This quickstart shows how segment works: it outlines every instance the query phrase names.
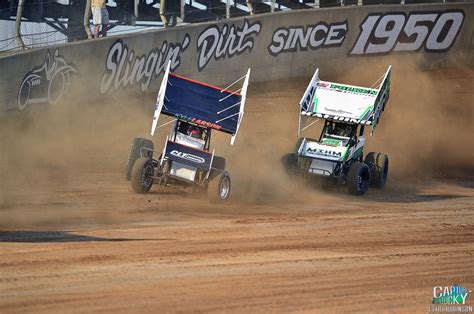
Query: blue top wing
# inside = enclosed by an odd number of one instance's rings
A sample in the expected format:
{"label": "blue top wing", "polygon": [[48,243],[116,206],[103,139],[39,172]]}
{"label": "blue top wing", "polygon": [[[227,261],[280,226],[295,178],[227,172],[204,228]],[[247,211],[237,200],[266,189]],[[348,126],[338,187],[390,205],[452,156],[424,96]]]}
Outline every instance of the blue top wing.
{"label": "blue top wing", "polygon": [[208,127],[228,133],[232,134],[236,133],[239,121],[239,115],[242,97],[240,93],[232,92],[173,74],[169,74],[168,80],[165,93],[162,112],[167,115]]}

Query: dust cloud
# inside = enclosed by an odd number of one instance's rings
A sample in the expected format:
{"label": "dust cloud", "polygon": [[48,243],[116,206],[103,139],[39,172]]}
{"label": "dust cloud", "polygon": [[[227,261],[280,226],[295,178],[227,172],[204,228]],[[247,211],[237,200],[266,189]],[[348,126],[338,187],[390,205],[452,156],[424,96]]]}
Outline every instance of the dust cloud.
{"label": "dust cloud", "polygon": [[[113,186],[116,182],[101,179],[102,174],[122,174],[131,140],[138,136],[148,136],[154,104],[155,95],[148,94],[136,97],[110,96],[92,103],[85,97],[75,97],[53,107],[36,105],[29,112],[13,113],[1,119],[0,156],[0,206],[30,199],[35,202],[41,197],[46,202],[56,199],[62,188],[75,187],[77,178],[90,176],[99,189]],[[472,178],[474,174],[473,122],[473,97],[472,86],[474,70],[469,68],[456,68],[422,71],[416,65],[394,59],[381,59],[380,64],[368,66],[362,63],[348,71],[342,76],[334,77],[329,73],[320,73],[321,79],[369,87],[385,70],[388,63],[393,65],[390,102],[373,137],[367,136],[367,151],[387,152],[390,158],[390,184],[402,185],[406,182],[419,182],[437,178]],[[288,179],[280,163],[281,156],[292,151],[296,140],[298,117],[298,102],[308,83],[307,78],[251,84],[245,116],[235,146],[229,146],[230,137],[213,132],[213,144],[217,154],[226,157],[233,182],[233,198],[247,203],[285,202],[289,196],[305,196],[308,187]],[[154,139],[156,149],[160,149],[168,130],[164,127]],[[304,135],[318,136],[321,125],[310,128]],[[319,201],[324,201],[324,192],[315,192],[312,187],[312,192]]]}

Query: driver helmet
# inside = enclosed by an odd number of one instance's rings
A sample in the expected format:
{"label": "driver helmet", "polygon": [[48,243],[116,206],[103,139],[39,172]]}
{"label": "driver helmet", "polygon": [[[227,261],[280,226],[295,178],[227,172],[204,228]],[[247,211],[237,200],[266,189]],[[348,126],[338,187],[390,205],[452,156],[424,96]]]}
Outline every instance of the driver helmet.
{"label": "driver helmet", "polygon": [[350,137],[350,136],[352,132],[352,127],[348,125],[348,127],[347,125],[344,131],[346,137]]}
{"label": "driver helmet", "polygon": [[201,131],[198,127],[190,126],[189,125],[187,132],[188,135],[194,138],[200,139],[201,137]]}

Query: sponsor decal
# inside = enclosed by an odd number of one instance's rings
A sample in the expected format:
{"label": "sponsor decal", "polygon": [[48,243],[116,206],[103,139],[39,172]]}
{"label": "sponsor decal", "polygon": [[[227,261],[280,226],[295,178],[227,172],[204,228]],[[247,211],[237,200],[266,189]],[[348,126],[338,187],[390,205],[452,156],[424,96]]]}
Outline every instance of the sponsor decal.
{"label": "sponsor decal", "polygon": [[219,130],[223,127],[219,125],[214,123],[199,119],[194,118],[183,114],[176,114],[176,116],[178,119],[194,123],[201,126],[208,127],[214,129]]}
{"label": "sponsor decal", "polygon": [[450,312],[473,313],[473,307],[467,304],[467,299],[471,291],[463,287],[458,284],[455,284],[451,286],[437,286],[433,287],[432,297],[432,304],[429,309],[429,312]]}
{"label": "sponsor decal", "polygon": [[171,71],[173,71],[181,64],[181,55],[188,47],[190,43],[190,37],[187,33],[181,43],[173,43],[164,41],[161,46],[150,50],[147,54],[137,55],[134,50],[129,48],[122,40],[118,40],[113,43],[108,52],[105,66],[106,70],[102,77],[100,85],[100,93],[104,94],[111,88],[114,90],[125,88],[130,86],[139,85],[141,91],[145,91],[149,88],[151,80],[158,77],[165,69],[169,61],[171,61]]}
{"label": "sponsor decal", "polygon": [[281,53],[300,51],[315,50],[320,48],[337,47],[343,44],[348,30],[348,25],[347,20],[343,22],[333,23],[320,22],[313,25],[301,26],[281,27],[275,30],[272,36],[272,41],[268,48],[268,52],[273,56],[277,56]]}
{"label": "sponsor decal", "polygon": [[306,150],[306,153],[312,155],[318,155],[330,157],[336,157],[341,158],[343,153],[334,151],[323,149],[315,148],[313,149],[308,147]]}
{"label": "sponsor decal", "polygon": [[322,144],[332,146],[341,146],[339,145],[343,142],[340,140],[330,139],[326,139],[326,138],[322,140]]}
{"label": "sponsor decal", "polygon": [[225,59],[226,57],[230,59],[236,55],[239,55],[246,51],[251,52],[254,46],[254,37],[260,33],[261,27],[261,23],[258,21],[250,24],[248,20],[244,20],[243,26],[239,27],[234,24],[224,24],[220,29],[218,25],[212,25],[206,28],[198,37],[197,43],[198,59],[198,70],[202,71],[213,57],[216,60]]}
{"label": "sponsor decal", "polygon": [[330,89],[342,91],[347,92],[362,94],[376,95],[377,94],[377,90],[373,90],[362,88],[346,86],[341,85],[337,84],[331,84],[329,88]]}
{"label": "sponsor decal", "polygon": [[342,114],[348,115],[352,115],[352,112],[345,111],[341,109],[336,109],[338,110],[331,108],[325,106],[324,109],[327,112],[332,112],[338,115],[344,115]]}
{"label": "sponsor decal", "polygon": [[360,32],[356,41],[350,52],[351,55],[378,54],[388,53],[393,51],[397,52],[406,51],[417,51],[422,48],[429,52],[444,52],[449,50],[454,43],[461,29],[464,19],[464,12],[460,10],[448,10],[446,11],[420,12],[409,13],[408,16],[404,13],[400,12],[369,14],[360,26]]}
{"label": "sponsor decal", "polygon": [[25,110],[29,104],[34,104],[47,103],[53,105],[60,101],[71,90],[72,78],[74,74],[79,74],[73,63],[69,63],[59,52],[56,48],[53,53],[48,49],[42,64],[34,68],[24,76],[17,95],[17,105],[19,110]]}
{"label": "sponsor decal", "polygon": [[205,163],[205,159],[201,157],[187,153],[181,152],[176,150],[172,150],[170,153],[170,154],[179,158],[183,159],[196,163],[201,163],[199,164]]}

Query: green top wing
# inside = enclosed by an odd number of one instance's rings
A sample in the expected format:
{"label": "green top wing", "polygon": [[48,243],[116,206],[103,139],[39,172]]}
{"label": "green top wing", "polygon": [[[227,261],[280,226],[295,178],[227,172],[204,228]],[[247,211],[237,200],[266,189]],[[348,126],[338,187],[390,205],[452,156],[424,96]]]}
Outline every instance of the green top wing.
{"label": "green top wing", "polygon": [[[388,102],[390,90],[391,67],[390,65],[382,78],[378,80],[381,82],[377,88],[369,88],[330,82],[319,80],[319,69],[316,70],[300,102],[300,116],[307,117],[312,117],[355,124],[368,125],[372,125],[372,133],[378,123],[382,112]],[[301,129],[301,120],[300,122],[300,131]]]}

